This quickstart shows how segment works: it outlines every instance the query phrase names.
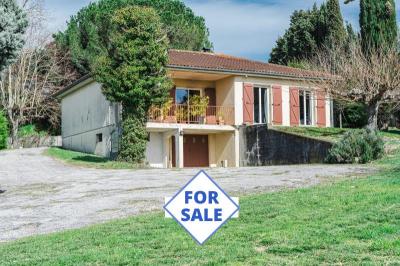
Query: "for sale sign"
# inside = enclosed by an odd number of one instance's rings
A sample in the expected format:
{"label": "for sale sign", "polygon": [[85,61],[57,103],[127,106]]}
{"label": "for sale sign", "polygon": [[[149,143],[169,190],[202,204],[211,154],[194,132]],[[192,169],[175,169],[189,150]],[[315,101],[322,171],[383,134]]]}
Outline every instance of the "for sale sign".
{"label": "for sale sign", "polygon": [[164,208],[168,214],[172,216],[193,238],[198,244],[202,245],[225,223],[239,211],[239,205],[226,193],[220,187],[216,182],[203,171],[201,171],[193,178],[173,197],[165,204]]}

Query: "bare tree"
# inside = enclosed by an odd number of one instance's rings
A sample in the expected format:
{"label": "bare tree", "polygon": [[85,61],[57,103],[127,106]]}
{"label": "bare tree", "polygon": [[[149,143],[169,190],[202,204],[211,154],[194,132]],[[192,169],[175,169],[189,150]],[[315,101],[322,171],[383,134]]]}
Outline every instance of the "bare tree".
{"label": "bare tree", "polygon": [[45,119],[55,126],[59,125],[60,111],[58,101],[54,99],[53,94],[66,84],[71,78],[75,78],[76,74],[68,63],[68,55],[61,52],[54,43],[50,43],[49,34],[44,27],[44,14],[41,0],[22,0],[21,5],[26,9],[30,23],[29,28],[26,34],[26,45],[22,51],[17,61],[0,74],[0,106],[4,109],[10,123],[12,146],[14,148],[18,146],[18,131],[21,125],[39,119]]}
{"label": "bare tree", "polygon": [[367,127],[371,129],[377,129],[378,125],[378,115],[380,106],[385,103],[397,103],[400,99],[400,57],[396,47],[389,47],[379,51],[375,49],[371,49],[368,53],[364,53],[361,45],[357,40],[353,43],[346,46],[338,46],[327,48],[321,51],[312,59],[310,64],[313,69],[327,73],[331,75],[328,79],[323,75],[315,80],[315,85],[325,90],[335,98],[364,103],[367,107],[368,123]]}

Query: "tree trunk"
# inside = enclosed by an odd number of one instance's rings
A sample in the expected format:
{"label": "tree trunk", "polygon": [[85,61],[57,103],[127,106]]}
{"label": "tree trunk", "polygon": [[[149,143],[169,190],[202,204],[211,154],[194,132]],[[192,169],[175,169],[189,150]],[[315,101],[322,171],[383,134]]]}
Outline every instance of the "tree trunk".
{"label": "tree trunk", "polygon": [[378,118],[380,103],[378,102],[374,103],[372,103],[368,105],[367,109],[368,121],[367,128],[373,130],[377,130],[378,128]]}
{"label": "tree trunk", "polygon": [[18,121],[16,122],[11,123],[11,148],[15,149],[18,148],[18,135],[19,123]]}

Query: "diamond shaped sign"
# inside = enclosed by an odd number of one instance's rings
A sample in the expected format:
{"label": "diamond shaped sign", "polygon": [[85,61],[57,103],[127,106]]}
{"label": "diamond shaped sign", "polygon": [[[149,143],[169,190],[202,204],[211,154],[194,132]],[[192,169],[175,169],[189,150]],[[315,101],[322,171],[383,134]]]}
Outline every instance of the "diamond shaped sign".
{"label": "diamond shaped sign", "polygon": [[168,214],[172,216],[192,237],[198,244],[203,245],[216,231],[239,211],[239,206],[220,188],[216,182],[203,171],[200,171],[197,175],[190,180],[177,194],[165,204],[164,208]]}

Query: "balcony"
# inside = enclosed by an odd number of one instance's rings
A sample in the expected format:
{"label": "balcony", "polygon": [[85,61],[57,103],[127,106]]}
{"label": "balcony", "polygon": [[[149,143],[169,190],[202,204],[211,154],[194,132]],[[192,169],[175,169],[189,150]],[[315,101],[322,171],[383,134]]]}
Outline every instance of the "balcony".
{"label": "balcony", "polygon": [[193,124],[218,125],[234,125],[234,106],[206,106],[208,107],[201,106],[179,105],[173,105],[169,107],[152,107],[149,112],[148,118],[148,122],[163,123]]}

